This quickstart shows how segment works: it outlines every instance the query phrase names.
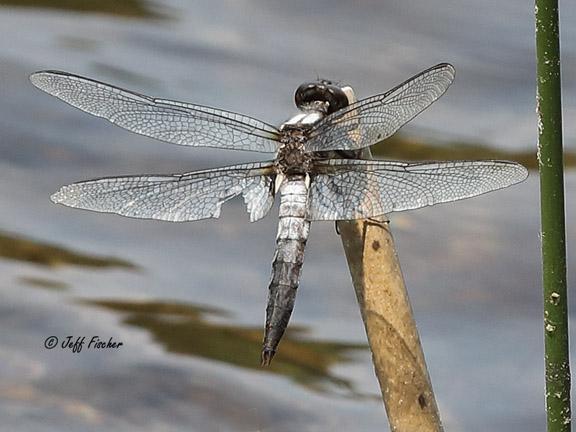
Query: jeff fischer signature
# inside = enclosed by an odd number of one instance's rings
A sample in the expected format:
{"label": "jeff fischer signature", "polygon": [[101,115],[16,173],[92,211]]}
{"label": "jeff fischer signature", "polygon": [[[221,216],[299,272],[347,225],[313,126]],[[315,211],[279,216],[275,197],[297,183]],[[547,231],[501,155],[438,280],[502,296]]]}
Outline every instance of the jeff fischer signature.
{"label": "jeff fischer signature", "polygon": [[92,336],[90,339],[85,336],[67,336],[63,338],[61,342],[57,336],[50,336],[44,340],[44,345],[46,349],[53,349],[59,347],[62,349],[66,349],[70,350],[74,353],[79,353],[86,347],[87,350],[98,350],[117,349],[124,345],[124,342],[115,341],[111,336],[108,340],[102,339],[98,336]]}

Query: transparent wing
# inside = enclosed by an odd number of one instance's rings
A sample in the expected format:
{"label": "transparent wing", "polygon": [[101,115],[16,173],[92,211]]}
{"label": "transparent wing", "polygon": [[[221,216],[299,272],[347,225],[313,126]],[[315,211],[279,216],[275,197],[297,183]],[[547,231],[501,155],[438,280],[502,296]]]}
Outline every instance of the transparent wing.
{"label": "transparent wing", "polygon": [[314,176],[310,189],[310,200],[309,219],[314,220],[346,220],[373,217],[391,212],[412,209],[471,197],[509,186],[524,180],[528,174],[526,168],[519,164],[506,161],[463,161],[408,163],[389,161],[372,161],[339,159],[316,163],[315,172],[321,173]]}
{"label": "transparent wing", "polygon": [[136,133],[171,143],[182,145],[265,152],[274,153],[277,149],[278,131],[275,127],[255,119],[238,114],[202,106],[167,100],[152,98],[103,83],[64,72],[52,71],[45,71],[32,74],[30,80],[38,88],[85,112],[104,118],[121,127]]}
{"label": "transparent wing", "polygon": [[454,79],[455,71],[452,65],[443,63],[422,72],[384,94],[377,95],[361,100],[326,117],[311,130],[306,147],[307,152],[333,150],[355,150],[370,146],[389,137],[405,124],[429,106],[445,92]]}
{"label": "transparent wing", "polygon": [[255,221],[265,216],[273,204],[274,198],[273,191],[274,181],[272,164],[269,162],[238,165],[210,170],[193,172],[179,175],[144,175],[104,178],[76,183],[63,187],[51,197],[52,201],[72,207],[101,212],[108,212],[136,218],[154,219],[177,222],[219,217],[222,204],[233,197],[242,194],[247,205],[251,221]]}

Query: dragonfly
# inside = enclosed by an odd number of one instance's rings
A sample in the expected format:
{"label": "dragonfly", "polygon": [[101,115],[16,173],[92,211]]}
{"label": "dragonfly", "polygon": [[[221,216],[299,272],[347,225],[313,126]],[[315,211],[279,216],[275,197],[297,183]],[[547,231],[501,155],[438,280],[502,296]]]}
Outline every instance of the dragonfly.
{"label": "dragonfly", "polygon": [[271,160],[171,175],[138,175],[99,178],[64,186],[51,197],[52,201],[71,207],[132,217],[179,222],[219,217],[223,203],[242,195],[251,223],[267,215],[279,194],[279,221],[269,289],[261,363],[268,366],[277,350],[293,310],[304,258],[304,252],[312,221],[368,219],[394,212],[464,199],[506,187],[522,181],[527,177],[527,171],[521,164],[498,160],[409,162],[363,159],[359,156],[363,150],[389,137],[443,95],[454,80],[455,68],[447,63],[441,63],[419,73],[388,91],[357,101],[352,88],[321,79],[303,84],[294,92],[298,113],[278,127],[244,115],[211,107],[151,97],[70,73],[57,71],[42,71],[30,75],[31,82],[40,89],[85,112],[105,119],[129,131],[178,145],[248,151],[275,154]]}

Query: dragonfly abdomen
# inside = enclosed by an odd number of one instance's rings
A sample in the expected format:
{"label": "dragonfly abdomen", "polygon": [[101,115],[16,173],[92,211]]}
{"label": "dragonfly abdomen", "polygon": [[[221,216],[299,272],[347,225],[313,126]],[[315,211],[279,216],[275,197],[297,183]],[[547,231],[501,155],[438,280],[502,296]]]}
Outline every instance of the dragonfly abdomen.
{"label": "dragonfly abdomen", "polygon": [[266,326],[261,360],[263,365],[268,365],[275,353],[279,342],[288,324],[293,308],[304,256],[304,252],[309,232],[310,222],[307,217],[308,186],[303,175],[288,176],[280,187],[280,200],[279,221],[275,253],[272,266],[272,276],[269,288],[268,306],[266,312]]}

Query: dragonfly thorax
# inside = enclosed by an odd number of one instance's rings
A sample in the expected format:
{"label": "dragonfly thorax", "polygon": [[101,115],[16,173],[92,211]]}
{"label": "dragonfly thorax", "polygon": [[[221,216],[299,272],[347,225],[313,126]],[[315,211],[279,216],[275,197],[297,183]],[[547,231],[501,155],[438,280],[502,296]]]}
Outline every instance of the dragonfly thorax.
{"label": "dragonfly thorax", "polygon": [[305,130],[300,128],[284,128],[280,143],[281,142],[275,163],[277,170],[283,174],[304,174],[309,172],[312,158],[310,153],[306,152],[304,146],[307,139]]}

